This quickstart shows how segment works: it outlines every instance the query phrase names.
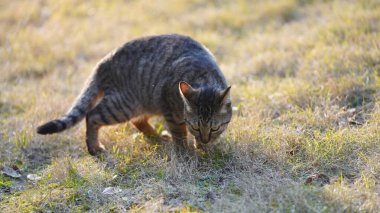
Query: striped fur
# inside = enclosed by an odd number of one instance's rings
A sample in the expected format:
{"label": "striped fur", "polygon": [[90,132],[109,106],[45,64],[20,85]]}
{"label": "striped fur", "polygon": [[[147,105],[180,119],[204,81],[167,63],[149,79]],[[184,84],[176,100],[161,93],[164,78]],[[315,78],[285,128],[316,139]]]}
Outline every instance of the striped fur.
{"label": "striped fur", "polygon": [[231,118],[231,105],[229,97],[229,88],[223,75],[210,52],[199,43],[188,37],[177,35],[162,35],[137,39],[129,42],[109,54],[99,62],[83,91],[69,111],[62,117],[38,127],[37,132],[41,134],[48,134],[60,132],[73,126],[86,116],[86,141],[89,152],[93,155],[100,153],[105,148],[97,141],[98,131],[101,126],[130,121],[148,137],[157,138],[156,131],[149,125],[148,121],[151,116],[158,115],[164,116],[174,141],[181,145],[187,140],[187,130],[194,135],[197,141],[201,143],[207,143],[217,138],[226,128]]}

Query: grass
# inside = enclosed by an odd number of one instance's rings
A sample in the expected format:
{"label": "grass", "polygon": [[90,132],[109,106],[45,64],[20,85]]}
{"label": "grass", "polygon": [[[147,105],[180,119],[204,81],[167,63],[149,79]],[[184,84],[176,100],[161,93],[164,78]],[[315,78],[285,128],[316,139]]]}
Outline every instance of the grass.
{"label": "grass", "polygon": [[[0,212],[73,212],[88,211],[111,212],[137,211],[220,212],[380,212],[380,206],[380,39],[380,3],[375,0],[353,1],[346,0],[324,1],[313,0],[239,1],[131,1],[0,1],[0,104],[0,165],[18,168],[23,177],[17,180],[0,173]],[[110,51],[127,41],[136,37],[166,33],[177,33],[189,35],[202,42],[213,52],[232,87],[234,113],[233,120],[226,132],[208,153],[200,152],[177,155],[170,143],[162,146],[150,146],[129,123],[103,128],[100,138],[109,151],[101,160],[89,156],[85,147],[83,123],[61,134],[41,137],[34,132],[38,124],[63,114],[74,100],[97,61]],[[121,190],[109,196],[102,193],[106,187],[116,187]],[[27,174],[36,174],[43,179],[37,181],[27,180]],[[158,119],[153,122],[160,132],[164,129],[162,121]]]}

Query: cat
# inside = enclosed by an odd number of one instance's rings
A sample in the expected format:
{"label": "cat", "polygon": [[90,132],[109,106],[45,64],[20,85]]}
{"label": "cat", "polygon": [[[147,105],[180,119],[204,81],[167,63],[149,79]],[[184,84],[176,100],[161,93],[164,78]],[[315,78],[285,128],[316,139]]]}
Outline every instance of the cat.
{"label": "cat", "polygon": [[96,65],[86,85],[68,112],[60,118],[46,123],[37,128],[37,133],[45,135],[60,132],[69,128],[86,118],[86,142],[88,150],[91,155],[98,155],[106,149],[98,140],[98,130],[103,126],[129,121],[148,138],[156,138],[160,137],[148,122],[149,118],[156,115],[163,116],[173,141],[180,146],[185,147],[188,131],[195,137],[196,144],[201,145],[214,141],[227,128],[232,116],[230,89],[223,74],[217,64],[214,57],[206,47],[189,37],[175,34],[144,37],[130,41],[107,55]]}

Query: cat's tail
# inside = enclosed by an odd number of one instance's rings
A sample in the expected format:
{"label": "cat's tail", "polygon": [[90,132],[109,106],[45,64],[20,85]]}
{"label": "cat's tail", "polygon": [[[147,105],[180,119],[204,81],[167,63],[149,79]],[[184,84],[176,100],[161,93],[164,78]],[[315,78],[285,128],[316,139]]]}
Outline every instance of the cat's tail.
{"label": "cat's tail", "polygon": [[98,99],[102,96],[103,92],[99,89],[98,84],[96,81],[96,72],[89,80],[86,87],[82,91],[76,100],[71,108],[66,114],[59,118],[46,123],[42,125],[37,128],[37,133],[42,135],[55,133],[63,131],[73,126],[82,120],[86,115],[95,105]]}

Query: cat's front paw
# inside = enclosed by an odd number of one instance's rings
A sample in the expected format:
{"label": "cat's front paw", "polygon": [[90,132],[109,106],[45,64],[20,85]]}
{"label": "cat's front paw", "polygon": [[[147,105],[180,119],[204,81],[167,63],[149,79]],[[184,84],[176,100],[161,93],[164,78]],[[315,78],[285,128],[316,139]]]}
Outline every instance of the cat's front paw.
{"label": "cat's front paw", "polygon": [[200,149],[204,150],[206,148],[199,142],[197,142],[194,138],[193,143],[193,145],[195,149]]}
{"label": "cat's front paw", "polygon": [[166,130],[163,130],[161,134],[160,135],[161,140],[163,140],[165,142],[169,142],[172,138],[171,134]]}
{"label": "cat's front paw", "polygon": [[93,156],[98,156],[105,152],[106,150],[103,144],[99,143],[97,146],[89,147],[88,148],[88,152]]}

